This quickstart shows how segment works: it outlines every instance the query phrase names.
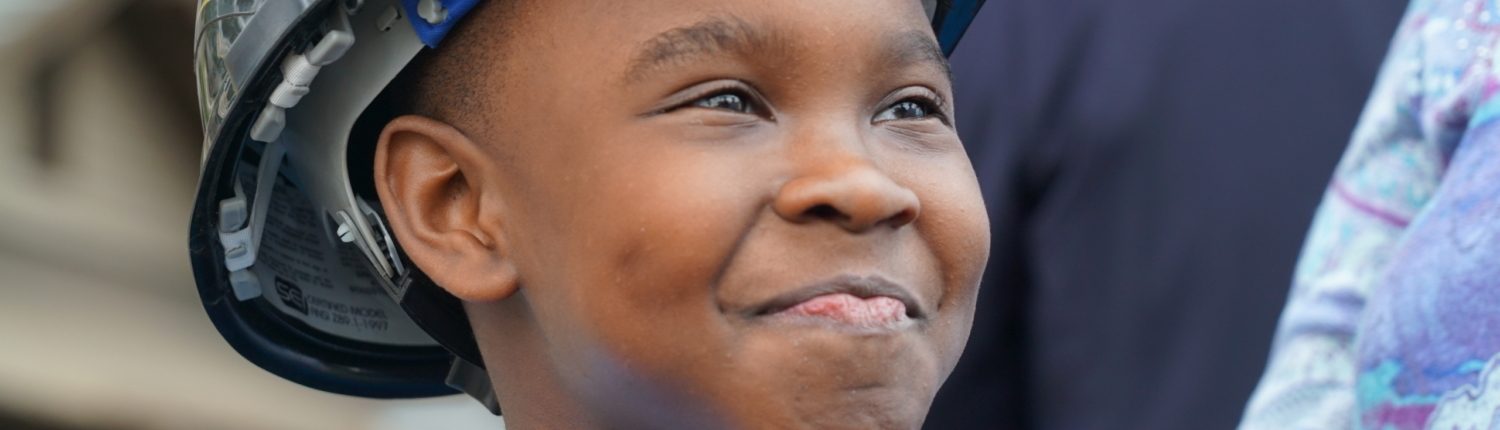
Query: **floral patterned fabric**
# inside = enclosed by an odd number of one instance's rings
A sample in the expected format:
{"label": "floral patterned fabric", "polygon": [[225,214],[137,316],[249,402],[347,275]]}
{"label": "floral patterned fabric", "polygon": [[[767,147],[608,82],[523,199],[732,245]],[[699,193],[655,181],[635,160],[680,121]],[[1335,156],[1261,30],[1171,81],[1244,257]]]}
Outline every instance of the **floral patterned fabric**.
{"label": "floral patterned fabric", "polygon": [[1413,0],[1396,34],[1376,86],[1320,207],[1304,246],[1265,375],[1247,407],[1241,429],[1500,429],[1500,120],[1500,0]]}

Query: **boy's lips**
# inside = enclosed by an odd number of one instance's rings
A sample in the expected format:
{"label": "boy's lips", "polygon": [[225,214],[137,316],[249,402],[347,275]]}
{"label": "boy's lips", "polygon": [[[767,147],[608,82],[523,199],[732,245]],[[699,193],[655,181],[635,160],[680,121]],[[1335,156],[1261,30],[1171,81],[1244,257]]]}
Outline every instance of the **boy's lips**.
{"label": "boy's lips", "polygon": [[898,300],[889,297],[881,296],[862,299],[845,293],[835,293],[818,296],[772,315],[778,316],[801,317],[828,320],[835,323],[861,327],[877,327],[895,324],[910,320],[906,306]]}
{"label": "boy's lips", "polygon": [[924,310],[907,289],[883,277],[844,275],[823,281],[782,294],[754,308],[753,316],[818,321],[858,328],[871,328],[892,327],[912,320],[925,318]]}

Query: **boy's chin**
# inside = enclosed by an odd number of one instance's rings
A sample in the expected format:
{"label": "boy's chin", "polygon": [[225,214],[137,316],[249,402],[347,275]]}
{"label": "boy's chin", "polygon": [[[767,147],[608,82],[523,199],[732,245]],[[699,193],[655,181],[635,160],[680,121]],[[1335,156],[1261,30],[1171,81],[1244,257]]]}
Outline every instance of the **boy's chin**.
{"label": "boy's chin", "polygon": [[653,372],[637,373],[613,363],[590,379],[585,394],[610,422],[631,424],[622,427],[657,428],[807,429],[919,429],[942,378],[940,360],[919,333],[911,330],[885,331],[875,334],[811,327],[800,327],[744,333],[745,347],[724,356],[730,366],[713,365],[682,373],[703,363],[699,362],[660,367]]}
{"label": "boy's chin", "polygon": [[940,359],[929,341],[915,328],[877,329],[805,325],[773,326],[753,328],[744,356],[735,359],[752,370],[743,375],[749,385],[764,385],[753,391],[771,393],[767,405],[779,411],[750,411],[746,428],[903,429],[920,427],[942,378]]}
{"label": "boy's chin", "polygon": [[752,415],[743,417],[742,424],[730,427],[753,429],[765,428],[792,429],[915,429],[920,427],[926,416],[933,394],[918,387],[901,384],[886,385],[881,381],[872,381],[869,386],[853,388],[813,390],[802,388],[791,390],[780,400],[777,411],[746,411]]}
{"label": "boy's chin", "polygon": [[687,353],[649,353],[650,348],[600,348],[588,364],[585,377],[568,379],[572,388],[603,414],[604,421],[633,424],[622,427],[662,428],[919,429],[935,394],[955,358],[944,355],[933,326],[926,321],[899,322],[891,325],[853,326],[814,320],[794,320],[730,325],[734,328],[713,341],[679,340],[678,345],[714,346]]}

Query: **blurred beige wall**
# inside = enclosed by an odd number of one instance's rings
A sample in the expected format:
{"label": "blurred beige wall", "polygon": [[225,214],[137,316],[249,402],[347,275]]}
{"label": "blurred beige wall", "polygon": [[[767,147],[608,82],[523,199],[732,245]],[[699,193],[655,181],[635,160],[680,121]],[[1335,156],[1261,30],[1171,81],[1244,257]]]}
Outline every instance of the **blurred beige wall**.
{"label": "blurred beige wall", "polygon": [[[192,82],[162,71],[191,68],[191,2],[88,0],[55,0],[38,2],[0,1],[0,138],[0,413],[69,428],[152,429],[325,429],[500,428],[501,424],[473,401],[458,397],[412,402],[373,401],[322,393],[278,379],[243,360],[219,338],[198,303],[186,254],[186,233],[201,138],[190,106]],[[142,50],[138,31],[151,26],[157,12],[164,28],[189,28],[168,46]],[[41,130],[38,120],[50,118],[51,127]]]}

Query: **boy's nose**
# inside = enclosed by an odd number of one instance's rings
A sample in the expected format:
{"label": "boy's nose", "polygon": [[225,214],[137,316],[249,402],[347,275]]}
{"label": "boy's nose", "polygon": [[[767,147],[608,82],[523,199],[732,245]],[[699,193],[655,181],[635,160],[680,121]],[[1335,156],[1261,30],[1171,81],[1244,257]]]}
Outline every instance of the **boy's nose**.
{"label": "boy's nose", "polygon": [[825,164],[814,172],[796,177],[782,186],[773,203],[773,209],[781,217],[793,223],[803,223],[823,221],[833,222],[849,232],[858,233],[881,227],[898,228],[913,222],[920,213],[920,201],[913,191],[899,184],[864,159],[846,159],[832,164]]}

